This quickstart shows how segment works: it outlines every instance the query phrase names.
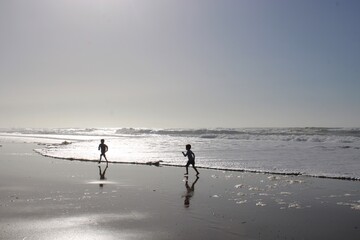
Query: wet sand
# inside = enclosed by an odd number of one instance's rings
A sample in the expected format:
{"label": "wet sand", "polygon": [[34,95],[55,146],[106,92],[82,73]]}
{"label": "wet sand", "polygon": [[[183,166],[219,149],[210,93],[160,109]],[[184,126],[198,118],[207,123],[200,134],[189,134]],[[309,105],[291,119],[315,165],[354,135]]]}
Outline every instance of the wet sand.
{"label": "wet sand", "polygon": [[184,177],[185,168],[175,167],[163,167],[117,164],[100,164],[88,162],[68,161],[43,157],[32,151],[36,146],[32,144],[16,143],[0,143],[0,221],[0,239],[172,239],[356,239],[360,239],[360,182],[295,176],[285,176],[199,169],[200,173],[199,179],[196,179],[194,170],[190,168],[188,178]]}

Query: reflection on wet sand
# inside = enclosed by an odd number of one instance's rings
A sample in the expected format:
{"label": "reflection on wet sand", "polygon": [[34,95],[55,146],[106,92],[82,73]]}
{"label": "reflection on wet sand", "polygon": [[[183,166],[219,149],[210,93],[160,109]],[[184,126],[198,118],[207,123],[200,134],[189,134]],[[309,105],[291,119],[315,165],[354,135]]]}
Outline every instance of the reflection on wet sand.
{"label": "reflection on wet sand", "polygon": [[[108,169],[108,163],[103,171],[102,172],[101,166],[98,166],[99,170],[100,181],[103,181],[106,180],[105,174],[107,169]],[[100,187],[102,187],[105,185],[103,184],[105,183],[101,182],[99,184]]]}
{"label": "reflection on wet sand", "polygon": [[[140,223],[149,218],[149,215],[145,213],[136,211],[130,212],[104,214],[78,214],[69,216],[51,217],[43,219],[33,218],[35,219],[21,219],[11,220],[3,227],[6,231],[2,237],[6,235],[8,231],[16,231],[18,238],[9,238],[5,237],[0,239],[44,239],[48,240],[63,239],[146,239],[147,236],[152,239],[156,239],[155,234],[149,231],[134,227],[134,223]],[[121,229],[113,226],[122,226]]]}
{"label": "reflection on wet sand", "polygon": [[190,199],[193,197],[195,189],[195,185],[199,178],[198,176],[197,176],[195,181],[192,184],[190,188],[188,181],[188,176],[185,176],[185,182],[186,192],[184,196],[183,195],[184,199],[184,205],[187,209],[190,205]]}

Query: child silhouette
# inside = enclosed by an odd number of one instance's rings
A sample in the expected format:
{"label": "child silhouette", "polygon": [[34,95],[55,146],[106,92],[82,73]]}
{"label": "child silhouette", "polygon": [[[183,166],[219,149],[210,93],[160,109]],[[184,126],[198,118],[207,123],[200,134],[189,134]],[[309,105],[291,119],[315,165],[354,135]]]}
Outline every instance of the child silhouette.
{"label": "child silhouette", "polygon": [[107,165],[108,163],[108,161],[105,154],[108,150],[108,146],[105,144],[104,143],[105,140],[103,139],[101,139],[101,142],[98,148],[98,150],[101,150],[100,158],[98,163],[100,164],[100,163],[102,159],[102,157],[104,157],[106,161]]}
{"label": "child silhouette", "polygon": [[191,145],[189,144],[187,144],[186,147],[187,152],[186,153],[182,152],[185,158],[186,156],[188,157],[188,161],[186,165],[186,171],[185,175],[188,175],[188,169],[189,165],[192,165],[197,174],[195,175],[199,175],[199,173],[195,166],[195,154],[189,149],[191,149]]}

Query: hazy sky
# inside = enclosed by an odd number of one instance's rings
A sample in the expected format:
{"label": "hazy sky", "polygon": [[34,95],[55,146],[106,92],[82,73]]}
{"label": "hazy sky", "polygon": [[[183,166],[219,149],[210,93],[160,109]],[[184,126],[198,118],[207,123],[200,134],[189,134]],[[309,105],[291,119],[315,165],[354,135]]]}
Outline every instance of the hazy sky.
{"label": "hazy sky", "polygon": [[331,126],[360,127],[360,1],[303,0],[89,0],[0,0],[0,127],[164,127],[248,127]]}

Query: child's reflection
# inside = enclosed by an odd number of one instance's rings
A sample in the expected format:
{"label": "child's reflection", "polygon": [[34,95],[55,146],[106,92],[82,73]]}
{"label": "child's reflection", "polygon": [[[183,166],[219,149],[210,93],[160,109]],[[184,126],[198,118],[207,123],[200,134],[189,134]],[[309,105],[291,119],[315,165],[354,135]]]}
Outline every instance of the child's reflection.
{"label": "child's reflection", "polygon": [[[98,166],[99,170],[100,181],[101,180],[106,180],[105,174],[108,167],[108,166],[107,164],[105,168],[102,172],[101,167],[102,166]],[[105,184],[101,183],[99,185],[100,187],[104,187],[102,186]]]}
{"label": "child's reflection", "polygon": [[195,181],[192,183],[191,187],[189,186],[188,181],[188,176],[185,177],[185,182],[186,192],[184,196],[185,200],[184,198],[184,205],[187,209],[190,205],[190,199],[193,197],[195,189],[194,190],[195,185],[199,178],[198,176],[197,176]]}

